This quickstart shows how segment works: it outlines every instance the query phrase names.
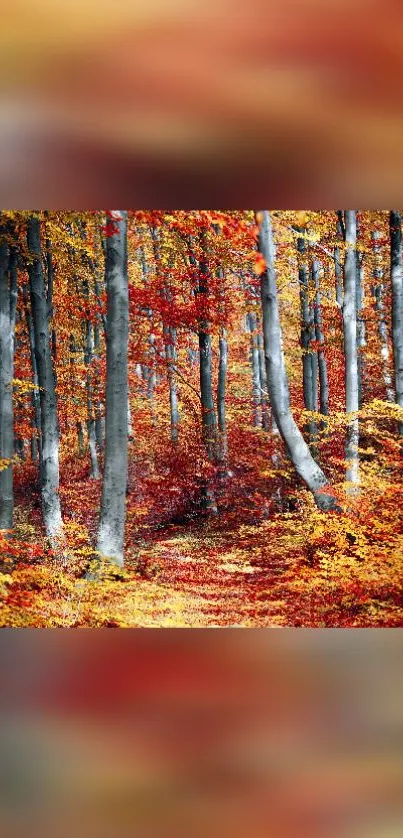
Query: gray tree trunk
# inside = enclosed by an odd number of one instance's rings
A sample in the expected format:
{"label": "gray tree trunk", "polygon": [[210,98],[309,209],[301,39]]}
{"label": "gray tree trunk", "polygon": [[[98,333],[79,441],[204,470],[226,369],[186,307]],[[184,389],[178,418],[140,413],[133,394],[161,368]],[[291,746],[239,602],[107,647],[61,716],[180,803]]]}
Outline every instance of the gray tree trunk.
{"label": "gray tree trunk", "polygon": [[390,368],[388,328],[384,302],[384,276],[379,241],[381,234],[379,231],[374,230],[372,234],[372,238],[374,257],[374,262],[373,277],[375,282],[373,290],[375,301],[375,308],[378,318],[378,333],[380,344],[380,349],[382,368],[382,374],[385,388],[386,400],[392,403],[394,402],[394,390]]}
{"label": "gray tree trunk", "polygon": [[220,437],[220,459],[225,460],[227,456],[227,437],[226,414],[226,408],[225,404],[228,358],[228,348],[225,328],[221,326],[219,341],[219,364],[218,373],[217,396],[217,405],[218,425]]}
{"label": "gray tree trunk", "polygon": [[94,413],[93,394],[91,375],[91,364],[94,353],[93,325],[87,320],[85,326],[86,331],[85,338],[85,355],[84,359],[87,369],[87,379],[86,383],[87,397],[87,421],[88,441],[90,453],[91,471],[91,479],[97,479],[100,477],[96,441],[95,417]]}
{"label": "gray tree trunk", "polygon": [[[336,292],[336,301],[341,311],[343,302],[343,271],[342,267],[340,247],[337,244],[334,249],[334,264],[335,268]],[[337,238],[341,240],[344,238],[342,228],[341,219],[338,218],[336,229]]]}
{"label": "gray tree trunk", "polygon": [[270,214],[267,210],[261,212],[260,233],[260,249],[268,267],[261,277],[261,292],[264,338],[268,386],[272,410],[278,428],[290,458],[298,474],[313,494],[318,507],[323,510],[336,509],[337,505],[326,477],[311,455],[309,448],[293,418],[290,407],[288,384],[282,346],[282,336],[277,296],[275,265],[275,253]]}
{"label": "gray tree trunk", "polygon": [[[401,214],[397,211],[390,211],[391,270],[392,298],[392,331],[394,366],[396,402],[399,406],[403,408],[403,284],[402,261],[402,237]],[[399,423],[399,434],[403,436],[403,421]]]}
{"label": "gray tree trunk", "polygon": [[[356,279],[356,210],[346,210],[346,249],[344,269],[343,331],[344,335],[345,372],[346,414],[358,413],[359,407],[359,390],[357,336]],[[346,479],[351,486],[348,491],[354,493],[359,480],[359,459],[358,455],[359,433],[359,423],[357,415],[350,418],[347,430],[346,455],[347,462]]]}
{"label": "gray tree trunk", "polygon": [[106,434],[105,449],[105,461],[98,542],[98,550],[102,556],[106,557],[121,567],[124,562],[124,535],[126,511],[126,498],[128,455],[128,414],[127,410],[128,388],[128,318],[129,312],[128,293],[127,244],[127,211],[110,211],[115,230],[106,238],[107,331]]}
{"label": "gray tree trunk", "polygon": [[[202,411],[202,420],[204,439],[209,457],[213,462],[216,458],[217,450],[217,421],[213,396],[212,377],[212,362],[211,339],[209,328],[209,323],[203,319],[199,323],[199,330],[200,374],[200,387]],[[202,241],[203,255],[200,260],[200,277],[198,291],[199,294],[207,298],[208,292],[208,269],[207,256],[205,252],[206,245],[205,236],[202,236]]]}
{"label": "gray tree trunk", "polygon": [[[299,284],[301,315],[301,340],[302,356],[303,390],[304,405],[306,410],[312,412],[317,411],[317,370],[316,357],[311,348],[311,340],[314,339],[313,311],[311,312],[309,301],[309,289],[308,270],[305,258],[306,247],[304,238],[300,235],[297,240]],[[305,428],[310,444],[314,445],[317,435],[317,426],[314,420],[310,419],[307,423]]]}
{"label": "gray tree trunk", "polygon": [[165,355],[167,363],[168,373],[169,398],[170,404],[170,436],[172,443],[177,444],[179,437],[179,409],[176,378],[176,362],[177,358],[176,347],[176,330],[168,326],[164,326],[164,335]]}
{"label": "gray tree trunk", "polygon": [[[163,327],[165,356],[167,364],[167,372],[169,392],[170,410],[170,438],[173,443],[177,444],[179,437],[179,409],[176,380],[177,376],[176,364],[177,360],[176,341],[176,329],[164,322]],[[173,300],[168,281],[163,282],[163,271],[161,267],[160,242],[157,228],[152,227],[151,231],[156,269],[162,283],[163,287],[161,292],[164,299],[169,303]],[[142,253],[144,282],[146,280],[146,269],[144,251]]]}
{"label": "gray tree trunk", "polygon": [[253,414],[253,423],[254,427],[261,427],[261,383],[260,368],[259,349],[257,335],[257,322],[255,313],[251,311],[247,315],[247,323],[250,334],[250,356],[252,375]]}
{"label": "gray tree trunk", "polygon": [[34,433],[31,438],[31,457],[33,461],[37,460],[39,454],[39,463],[41,468],[42,455],[41,457],[42,436],[41,431],[41,419],[40,400],[36,359],[35,352],[35,340],[33,323],[28,301],[28,289],[26,285],[23,286],[23,297],[24,307],[28,336],[32,374],[34,388],[32,392],[33,424]]}
{"label": "gray tree trunk", "polygon": [[312,264],[312,276],[315,289],[315,307],[314,311],[315,333],[315,338],[320,347],[317,354],[318,358],[320,393],[320,413],[326,416],[329,414],[329,394],[327,365],[324,347],[324,337],[322,327],[321,298],[319,274],[320,266],[319,261],[315,259]]}
{"label": "gray tree trunk", "polygon": [[264,349],[263,342],[263,336],[262,336],[260,323],[258,320],[257,325],[257,339],[259,355],[260,390],[261,396],[262,422],[262,426],[264,430],[269,431],[270,429],[270,421],[266,374]]}
{"label": "gray tree trunk", "polygon": [[59,439],[55,385],[50,344],[48,306],[43,273],[40,228],[40,221],[38,217],[30,216],[27,225],[27,240],[30,260],[29,267],[31,310],[35,343],[34,347],[38,379],[40,404],[42,440],[41,449],[41,463],[40,474],[43,518],[46,532],[52,543],[62,536],[63,526],[59,495]]}
{"label": "gray tree trunk", "polygon": [[17,290],[16,256],[7,240],[7,232],[5,228],[0,231],[0,384],[0,459],[10,461],[6,467],[0,469],[0,530],[11,530],[13,526],[14,503],[13,480],[14,433],[13,397],[15,321]]}

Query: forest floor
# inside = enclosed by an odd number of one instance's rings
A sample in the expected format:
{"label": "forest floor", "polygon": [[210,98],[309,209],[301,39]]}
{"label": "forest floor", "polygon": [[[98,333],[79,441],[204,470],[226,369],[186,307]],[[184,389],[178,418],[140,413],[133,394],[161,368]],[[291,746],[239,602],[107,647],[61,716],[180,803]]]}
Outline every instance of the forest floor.
{"label": "forest floor", "polygon": [[[307,536],[307,510],[278,514],[255,524],[235,524],[232,516],[178,526],[160,527],[143,536],[126,551],[125,570],[106,569],[97,581],[87,582],[82,573],[90,549],[81,538],[80,527],[70,526],[70,534],[76,545],[71,566],[62,567],[59,561],[40,552],[34,526],[24,544],[24,561],[18,560],[11,571],[1,577],[3,599],[0,608],[0,625],[33,627],[254,627],[315,626],[320,627],[403,626],[403,589],[399,574],[390,573],[390,563],[384,561],[389,548],[383,544],[379,556],[372,555],[370,564],[360,553],[368,553],[361,523],[352,525],[350,519],[325,521],[322,514],[310,509],[309,516],[315,519]],[[20,529],[27,536],[27,508],[19,508]],[[324,531],[326,535],[326,551],[322,551]]]}
{"label": "forest floor", "polygon": [[311,495],[285,474],[282,486],[271,483],[266,471],[240,463],[220,491],[219,514],[206,517],[190,502],[190,489],[186,487],[186,475],[171,462],[166,468],[161,458],[157,470],[150,469],[141,475],[138,461],[133,463],[136,481],[129,476],[124,570],[103,566],[95,582],[86,580],[86,570],[94,557],[101,483],[88,478],[88,462],[63,464],[60,491],[65,522],[67,549],[64,562],[50,552],[43,534],[36,470],[27,463],[16,477],[16,522],[13,537],[0,543],[3,564],[0,574],[0,626],[43,627],[340,627],[403,627],[403,512],[400,464],[386,482],[368,477],[354,506],[342,514],[317,511]]}

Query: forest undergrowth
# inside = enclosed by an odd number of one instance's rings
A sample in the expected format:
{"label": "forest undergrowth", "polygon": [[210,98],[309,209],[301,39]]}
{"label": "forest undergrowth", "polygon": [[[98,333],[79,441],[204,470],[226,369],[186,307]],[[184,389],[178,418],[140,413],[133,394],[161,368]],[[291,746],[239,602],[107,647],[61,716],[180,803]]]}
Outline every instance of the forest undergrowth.
{"label": "forest undergrowth", "polygon": [[[100,569],[95,580],[89,581],[85,574],[95,557],[94,544],[101,487],[100,480],[90,480],[87,458],[65,460],[61,472],[61,499],[70,512],[66,527],[69,563],[65,564],[49,549],[42,530],[39,492],[33,488],[35,475],[28,473],[26,464],[16,476],[16,523],[13,539],[3,542],[4,557],[0,585],[0,621],[3,626],[34,627],[330,627],[403,626],[403,532],[402,483],[398,449],[395,467],[391,466],[392,448],[397,448],[396,439],[383,428],[369,440],[372,424],[368,410],[366,450],[362,450],[360,494],[348,498],[337,455],[333,472],[341,477],[334,484],[344,511],[328,513],[317,510],[311,494],[299,485],[287,460],[271,469],[265,432],[244,427],[230,448],[238,453],[224,472],[213,477],[220,512],[208,516],[199,503],[200,490],[192,468],[196,452],[189,458],[189,451],[154,442],[153,456],[146,459],[140,445],[131,444],[127,506],[126,560],[124,570],[107,564]],[[335,446],[335,436],[320,442],[321,449]]]}

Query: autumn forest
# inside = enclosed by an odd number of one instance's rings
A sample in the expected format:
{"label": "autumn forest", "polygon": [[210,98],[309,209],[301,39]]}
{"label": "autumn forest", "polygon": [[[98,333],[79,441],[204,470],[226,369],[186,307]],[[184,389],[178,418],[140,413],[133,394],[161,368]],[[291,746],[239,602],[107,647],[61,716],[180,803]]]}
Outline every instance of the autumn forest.
{"label": "autumn forest", "polygon": [[0,627],[403,627],[403,288],[401,211],[337,210],[313,211],[215,210],[5,211],[0,212]]}

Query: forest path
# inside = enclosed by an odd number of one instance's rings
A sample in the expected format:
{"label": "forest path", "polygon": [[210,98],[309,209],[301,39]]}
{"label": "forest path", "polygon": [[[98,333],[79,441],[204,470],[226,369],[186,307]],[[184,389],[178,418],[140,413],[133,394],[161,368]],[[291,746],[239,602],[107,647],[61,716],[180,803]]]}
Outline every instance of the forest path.
{"label": "forest path", "polygon": [[[64,568],[34,557],[33,564],[17,564],[7,600],[8,611],[4,624],[30,626],[99,627],[278,627],[311,623],[311,598],[307,599],[296,584],[303,547],[292,516],[277,516],[252,524],[240,523],[234,511],[211,522],[190,523],[185,526],[145,527],[142,533],[137,529],[127,545],[125,567],[122,573],[108,572],[97,581],[88,582],[77,568]],[[37,540],[37,529],[33,525],[28,536],[26,521],[20,522],[34,547]],[[28,510],[20,508],[19,517],[28,516]]]}
{"label": "forest path", "polygon": [[[147,585],[154,589],[152,615],[152,622],[164,626],[174,623],[179,626],[206,627],[222,626],[241,627],[273,627],[287,624],[286,609],[287,581],[294,562],[292,555],[286,562],[282,554],[265,553],[264,561],[252,550],[256,546],[250,538],[258,528],[243,528],[247,532],[218,532],[206,527],[194,527],[174,532],[166,532],[140,550],[137,559],[143,577],[140,585],[146,594]],[[140,625],[149,626],[149,616],[146,611],[140,618]]]}

